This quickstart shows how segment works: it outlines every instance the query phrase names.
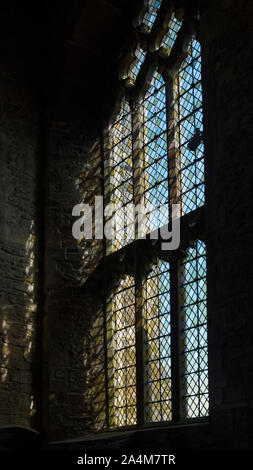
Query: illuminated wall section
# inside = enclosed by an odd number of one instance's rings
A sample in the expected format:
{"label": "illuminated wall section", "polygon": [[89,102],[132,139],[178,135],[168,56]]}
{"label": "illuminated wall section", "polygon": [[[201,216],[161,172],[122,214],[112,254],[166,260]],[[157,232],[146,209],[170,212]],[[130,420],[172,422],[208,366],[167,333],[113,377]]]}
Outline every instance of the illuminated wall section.
{"label": "illuminated wall section", "polygon": [[104,343],[104,317],[103,312],[95,318],[90,330],[90,343],[88,346],[88,352],[86,344],[84,347],[84,360],[88,355],[88,367],[89,373],[88,378],[90,393],[91,410],[93,418],[94,430],[97,431],[103,430],[106,426],[106,385],[104,367],[105,362]]}
{"label": "illuminated wall section", "polygon": [[206,250],[204,242],[197,240],[193,248],[188,248],[187,255],[180,264],[180,278],[179,295],[180,317],[182,341],[181,348],[181,377],[183,401],[182,408],[182,414],[184,418],[193,418],[207,416],[209,409],[208,382],[208,361],[207,338],[207,289],[206,266]]}
{"label": "illuminated wall section", "polygon": [[137,417],[136,404],[136,349],[135,326],[135,287],[134,278],[127,276],[122,279],[118,288],[109,300],[107,306],[107,347],[108,369],[109,418],[109,427],[119,427],[128,426],[136,424]]}
{"label": "illuminated wall section", "polygon": [[158,261],[151,271],[148,277],[144,282],[143,289],[144,304],[143,309],[145,336],[145,416],[146,422],[167,421],[171,420],[172,407],[171,402],[171,365],[170,306],[170,279],[169,262]]}
{"label": "illuminated wall section", "polygon": [[190,45],[187,58],[182,63],[176,78],[176,93],[177,129],[177,142],[180,166],[179,171],[180,178],[181,194],[180,199],[182,215],[190,212],[203,205],[205,201],[204,190],[204,149],[201,137],[203,129],[202,93],[201,74],[201,52],[199,42],[193,39]]}

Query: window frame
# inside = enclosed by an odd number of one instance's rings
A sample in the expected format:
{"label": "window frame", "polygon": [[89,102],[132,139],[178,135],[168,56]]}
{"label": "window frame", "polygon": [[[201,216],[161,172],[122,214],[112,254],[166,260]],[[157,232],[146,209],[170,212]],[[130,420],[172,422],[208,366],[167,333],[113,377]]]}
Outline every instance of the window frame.
{"label": "window frame", "polygon": [[[137,425],[123,426],[113,428],[109,427],[108,402],[108,393],[106,400],[106,431],[119,431],[158,426],[174,426],[194,422],[208,422],[208,416],[183,419],[182,408],[180,376],[179,344],[178,263],[183,256],[188,246],[195,240],[199,239],[205,242],[205,205],[181,216],[181,240],[180,247],[174,252],[161,252],[161,239],[160,236],[155,246],[148,233],[145,240],[136,239],[130,243],[114,252],[106,250],[106,243],[104,239],[104,259],[103,263],[105,287],[104,294],[104,327],[107,320],[106,299],[111,292],[112,286],[111,280],[107,282],[108,274],[111,270],[111,265],[125,259],[129,259],[122,269],[121,274],[129,274],[134,276],[135,282],[135,291],[140,292],[143,273],[143,260],[148,255],[155,255],[170,262],[171,278],[171,325],[172,387],[172,421],[145,422],[144,389],[144,374],[143,329],[138,326],[143,321],[141,305],[137,303],[141,295],[136,294],[136,366],[141,373],[136,373],[137,401]],[[155,67],[161,68],[166,92],[166,101],[167,133],[172,124],[168,122],[172,113],[173,127],[172,131],[173,137],[167,140],[168,182],[173,181],[168,190],[168,202],[170,210],[173,203],[178,203],[179,197],[178,179],[176,175],[176,164],[175,160],[177,151],[175,144],[174,94],[175,76],[179,65],[186,56],[186,45],[190,43],[192,37],[196,32],[196,12],[187,13],[181,27],[169,58],[155,52],[147,54],[133,88],[126,87],[125,93],[129,100],[132,119],[132,137],[134,133],[134,123],[138,123],[138,115],[140,103],[148,88],[145,82],[146,76],[151,77]],[[138,172],[136,164],[140,150],[136,149],[136,142],[133,138],[132,144],[133,180]],[[103,152],[104,160],[108,160],[108,148],[104,143],[108,141],[109,132],[108,127],[104,132],[103,143]],[[138,204],[139,200],[136,194],[134,184],[133,193],[133,204]],[[108,191],[105,186],[105,204],[108,203]],[[105,339],[105,361],[107,364],[107,344]],[[168,229],[171,230],[171,220],[168,225]],[[106,386],[108,389],[108,383],[106,379]]]}

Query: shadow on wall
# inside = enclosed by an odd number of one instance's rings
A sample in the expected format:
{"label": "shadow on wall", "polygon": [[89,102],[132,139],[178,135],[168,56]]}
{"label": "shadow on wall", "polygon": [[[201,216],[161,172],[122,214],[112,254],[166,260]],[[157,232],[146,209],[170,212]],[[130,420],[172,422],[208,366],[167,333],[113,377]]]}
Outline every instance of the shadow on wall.
{"label": "shadow on wall", "polygon": [[[49,334],[49,371],[50,375],[49,384],[50,440],[73,438],[94,431],[95,413],[99,397],[94,398],[94,388],[97,396],[99,387],[102,394],[104,386],[100,376],[100,371],[104,371],[103,350],[103,332],[102,328],[103,314],[103,300],[99,292],[102,286],[96,286],[97,291],[91,292],[90,285],[70,287],[66,280],[65,288],[61,286],[61,299],[50,305]],[[102,400],[101,406],[104,406],[104,394]]]}
{"label": "shadow on wall", "polygon": [[[92,156],[92,160],[90,163],[86,163],[85,168],[78,176],[75,182],[75,186],[80,195],[79,203],[89,205],[92,209],[92,232],[93,238],[95,233],[95,223],[101,224],[101,220],[96,220],[95,207],[95,197],[102,194],[102,187],[100,153],[97,149]],[[90,240],[86,240],[84,237],[77,242],[81,250],[81,256],[82,258],[80,272],[80,277],[81,285],[83,285],[95,269],[102,258],[103,254],[103,241],[94,239]],[[81,228],[83,231],[85,221]]]}
{"label": "shadow on wall", "polygon": [[103,306],[99,305],[92,314],[89,329],[84,341],[84,350],[83,354],[87,369],[87,385],[90,407],[91,431],[100,431],[106,428],[106,385],[105,362],[104,335],[104,317]]}
{"label": "shadow on wall", "polygon": [[35,427],[37,407],[34,392],[34,369],[36,348],[35,347],[37,307],[36,296],[36,289],[37,277],[35,256],[36,242],[34,220],[32,220],[29,227],[29,235],[22,250],[12,253],[6,251],[6,270],[4,274],[4,292],[0,299],[0,309],[1,313],[0,326],[0,384],[1,394],[0,407],[1,425],[18,425]]}
{"label": "shadow on wall", "polygon": [[[81,282],[83,287],[85,302],[88,309],[86,313],[87,330],[83,339],[83,362],[85,371],[86,381],[85,385],[86,393],[85,401],[87,406],[88,424],[90,431],[102,431],[106,426],[106,390],[105,367],[104,330],[104,315],[103,306],[104,298],[103,285],[96,282],[96,276],[93,278],[92,274],[103,258],[103,240],[85,240],[84,238],[78,242],[82,252],[82,263],[80,272]],[[100,148],[95,147],[90,164],[87,164],[87,169],[81,173],[75,183],[82,196],[80,202],[92,205],[92,223],[93,237],[95,233],[95,223],[101,223],[101,220],[96,220],[95,208],[95,197],[101,194],[102,189],[101,182],[101,175]]]}

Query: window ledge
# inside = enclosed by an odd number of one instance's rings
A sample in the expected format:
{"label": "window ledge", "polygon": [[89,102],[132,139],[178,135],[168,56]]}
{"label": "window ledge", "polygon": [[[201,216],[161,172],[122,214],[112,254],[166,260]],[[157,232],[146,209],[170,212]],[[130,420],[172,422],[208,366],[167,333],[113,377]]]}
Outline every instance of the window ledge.
{"label": "window ledge", "polygon": [[70,448],[93,444],[97,444],[98,447],[101,443],[107,446],[111,444],[113,448],[120,447],[121,441],[126,442],[129,438],[129,442],[132,438],[141,437],[143,434],[143,444],[145,444],[144,435],[157,435],[166,433],[166,435],[173,434],[175,430],[178,436],[182,433],[196,431],[200,430],[201,433],[204,428],[207,432],[209,428],[209,421],[205,419],[187,423],[177,424],[163,423],[165,424],[157,423],[152,425],[148,424],[133,428],[129,428],[108,430],[97,433],[89,434],[85,436],[74,439],[58,441],[52,441],[49,445],[55,448],[66,446]]}

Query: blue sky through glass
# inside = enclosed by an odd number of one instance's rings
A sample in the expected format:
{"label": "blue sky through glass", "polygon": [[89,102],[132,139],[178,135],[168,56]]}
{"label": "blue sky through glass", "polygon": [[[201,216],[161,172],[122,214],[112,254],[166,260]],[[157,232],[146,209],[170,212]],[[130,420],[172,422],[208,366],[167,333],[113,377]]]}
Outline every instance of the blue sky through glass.
{"label": "blue sky through glass", "polygon": [[135,58],[131,65],[129,69],[129,77],[132,83],[133,84],[134,84],[139,73],[141,66],[143,63],[145,59],[146,55],[146,51],[143,50],[139,44],[136,49],[135,54]]}
{"label": "blue sky through glass", "polygon": [[[152,231],[168,223],[169,212],[168,201],[169,197],[168,192],[168,168],[167,145],[167,127],[166,104],[166,93],[164,80],[161,75],[155,72],[151,86],[143,102],[143,122],[144,166],[144,200],[145,204],[148,209],[148,221],[147,232]],[[162,212],[159,206],[167,204],[168,210]]]}
{"label": "blue sky through glass", "polygon": [[148,3],[148,10],[144,16],[143,21],[143,23],[147,26],[148,30],[151,30],[157,15],[158,10],[161,4],[161,0],[149,0]]}
{"label": "blue sky through glass", "polygon": [[209,408],[208,383],[208,361],[207,338],[207,295],[206,272],[206,262],[205,243],[199,240],[197,240],[194,247],[188,249],[188,256],[181,262],[180,269],[180,304],[182,324],[183,343],[184,371],[182,377],[182,381],[184,393],[183,397],[185,417],[190,418],[207,415]]}
{"label": "blue sky through glass", "polygon": [[168,27],[168,31],[164,37],[161,46],[166,49],[167,53],[171,53],[170,52],[176,40],[178,32],[182,24],[182,21],[177,20],[174,15],[173,15],[171,19],[169,21]]}
{"label": "blue sky through glass", "polygon": [[194,151],[188,148],[189,141],[194,138],[196,139],[196,133],[202,134],[203,128],[202,93],[201,74],[201,55],[200,44],[196,39],[192,39],[186,59],[183,62],[177,75],[177,92],[176,96],[177,108],[177,139],[180,157],[180,172],[181,194],[181,210],[182,214],[188,213],[204,204],[204,148],[203,143],[200,138]]}

